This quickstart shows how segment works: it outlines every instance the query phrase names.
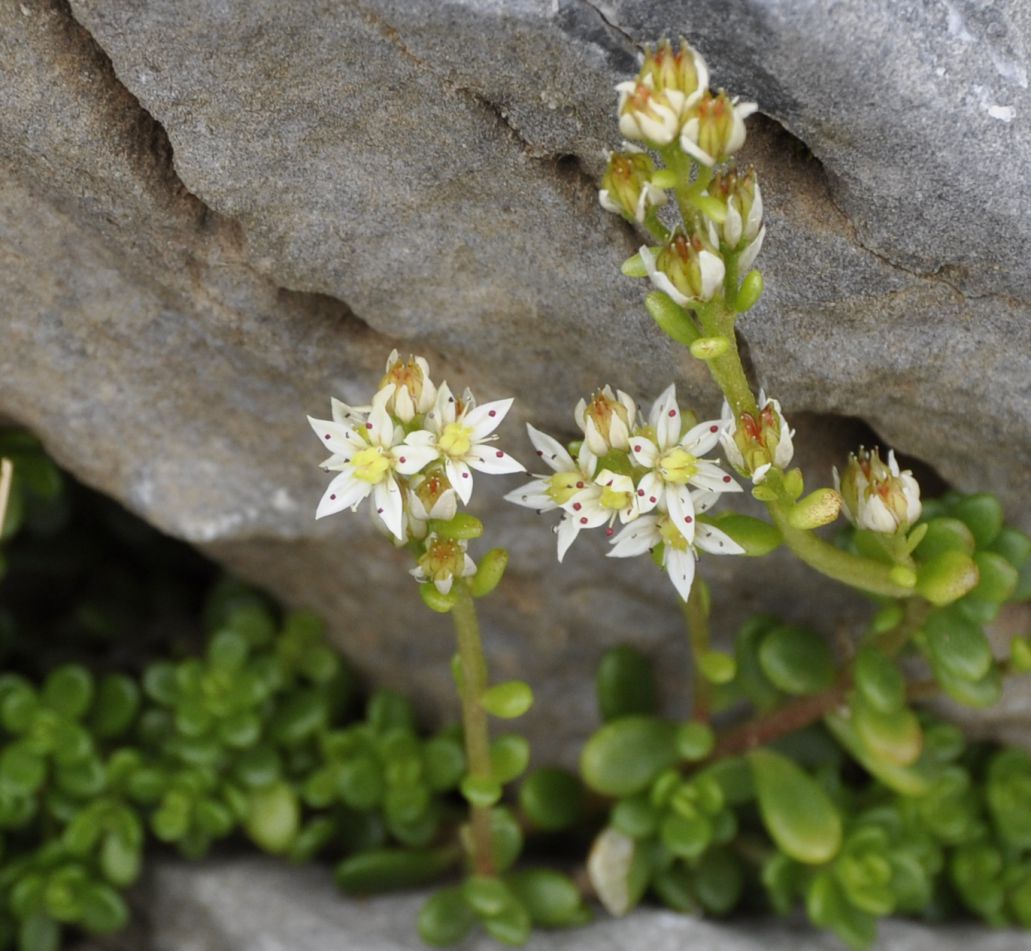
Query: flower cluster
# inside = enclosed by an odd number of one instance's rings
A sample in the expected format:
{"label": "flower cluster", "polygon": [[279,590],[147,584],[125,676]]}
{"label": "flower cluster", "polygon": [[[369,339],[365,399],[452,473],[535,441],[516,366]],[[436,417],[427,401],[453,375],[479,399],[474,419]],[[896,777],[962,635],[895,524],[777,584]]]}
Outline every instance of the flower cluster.
{"label": "flower cluster", "polygon": [[478,405],[469,389],[457,398],[445,382],[438,387],[431,382],[427,361],[419,356],[401,360],[396,350],[388,358],[385,374],[369,406],[354,407],[332,399],[332,420],[308,418],[313,430],[331,454],[320,467],[336,473],[318,505],[316,519],[348,509],[356,510],[363,500],[371,498],[372,512],[399,544],[416,543],[418,563],[412,574],[420,581],[431,580],[440,592],[448,593],[455,578],[467,576],[475,569],[465,550],[465,539],[440,538],[430,530],[429,522],[448,522],[456,516],[459,503],[468,504],[473,490],[473,470],[490,474],[524,472],[524,466],[495,445],[494,431],[512,406],[512,398]]}
{"label": "flower cluster", "polygon": [[878,449],[866,450],[861,448],[859,452],[850,456],[848,464],[840,477],[836,467],[833,472],[835,487],[840,493],[845,514],[857,528],[879,533],[894,534],[905,531],[919,519],[922,509],[919,484],[910,470],[900,470],[893,450],[889,451],[887,464],[881,460]]}
{"label": "flower cluster", "polygon": [[[637,77],[617,85],[620,131],[628,141],[621,152],[612,153],[598,198],[603,207],[645,227],[664,242],[657,247],[641,247],[639,254],[644,270],[655,286],[682,307],[711,300],[723,287],[729,256],[734,256],[734,273],[745,273],[752,265],[763,243],[762,200],[754,170],[741,175],[731,167],[712,173],[741,149],[746,139],[745,119],[756,110],[756,103],[733,100],[723,90],[715,93],[708,88],[709,71],[701,55],[682,39],[677,49],[666,39],[647,52]],[[659,222],[656,213],[674,187],[685,221],[671,233]],[[670,167],[659,169],[637,143],[656,151]],[[693,181],[686,178],[685,166],[700,169]]]}
{"label": "flower cluster", "polygon": [[[612,544],[610,557],[631,557],[655,549],[680,596],[686,599],[690,593],[698,549],[717,554],[742,554],[743,548],[713,524],[697,519],[725,493],[742,489],[716,462],[703,457],[718,444],[723,424],[715,420],[700,422],[681,412],[671,384],[644,417],[628,394],[605,387],[578,405],[574,415],[584,439],[568,449],[552,437],[528,425],[529,438],[551,473],[535,474],[531,482],[505,496],[509,501],[544,512],[559,509],[564,513],[557,527],[559,561],[582,530],[604,526]],[[624,527],[616,533],[616,520]]]}
{"label": "flower cluster", "polygon": [[758,414],[744,413],[737,419],[726,400],[723,405],[721,439],[725,455],[733,467],[742,474],[750,477],[755,484],[762,482],[772,465],[785,470],[793,457],[793,433],[783,416],[779,400],[768,398],[760,389]]}

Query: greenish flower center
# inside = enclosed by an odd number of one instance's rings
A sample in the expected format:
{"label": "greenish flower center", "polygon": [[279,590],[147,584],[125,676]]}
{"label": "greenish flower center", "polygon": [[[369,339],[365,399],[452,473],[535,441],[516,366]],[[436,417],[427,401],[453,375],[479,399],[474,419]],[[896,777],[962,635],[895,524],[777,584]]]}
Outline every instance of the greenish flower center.
{"label": "greenish flower center", "polygon": [[383,451],[381,447],[371,446],[356,452],[351,461],[354,471],[355,478],[371,484],[377,484],[382,481],[391,465],[389,457]]}
{"label": "greenish flower center", "polygon": [[697,460],[695,456],[678,446],[665,453],[659,460],[657,468],[660,475],[666,483],[685,485],[697,472]]}

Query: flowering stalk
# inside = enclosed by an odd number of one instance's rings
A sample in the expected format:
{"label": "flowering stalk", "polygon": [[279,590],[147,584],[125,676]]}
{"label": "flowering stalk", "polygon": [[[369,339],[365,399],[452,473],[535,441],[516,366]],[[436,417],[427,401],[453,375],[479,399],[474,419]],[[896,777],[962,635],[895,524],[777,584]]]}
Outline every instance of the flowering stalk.
{"label": "flowering stalk", "polygon": [[[454,604],[451,610],[457,640],[460,675],[459,691],[461,699],[463,730],[469,777],[473,782],[489,783],[491,779],[491,765],[487,713],[481,703],[481,698],[487,687],[488,675],[475,606],[467,585],[463,581],[454,588]],[[470,808],[471,826],[472,865],[476,874],[491,875],[494,871],[490,834],[490,806],[472,804]]]}
{"label": "flowering stalk", "polygon": [[0,459],[0,538],[3,534],[3,528],[5,523],[13,475],[13,465],[9,459]]}
{"label": "flowering stalk", "polygon": [[688,634],[688,640],[692,658],[693,678],[693,719],[703,722],[709,722],[711,710],[711,689],[709,681],[702,673],[703,659],[710,649],[710,635],[707,598],[708,592],[703,584],[698,584],[693,587],[688,600],[681,600],[681,606]]}

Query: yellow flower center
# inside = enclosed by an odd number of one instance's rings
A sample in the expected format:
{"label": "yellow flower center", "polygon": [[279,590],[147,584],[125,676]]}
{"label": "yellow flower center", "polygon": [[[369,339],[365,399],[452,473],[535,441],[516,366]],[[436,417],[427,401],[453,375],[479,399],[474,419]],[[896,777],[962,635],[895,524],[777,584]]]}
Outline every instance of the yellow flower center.
{"label": "yellow flower center", "polygon": [[351,461],[354,471],[355,478],[373,484],[381,482],[391,466],[390,460],[379,446],[371,446],[356,452]]}
{"label": "yellow flower center", "polygon": [[630,502],[631,496],[629,492],[616,490],[604,485],[599,501],[602,507],[608,509],[617,511],[626,508]]}
{"label": "yellow flower center", "polygon": [[672,522],[668,519],[663,519],[659,526],[659,532],[663,542],[667,546],[678,550],[685,551],[689,548],[688,543],[682,534]]}
{"label": "yellow flower center", "polygon": [[585,488],[585,483],[581,474],[577,472],[559,472],[550,477],[547,495],[558,505],[563,505],[567,502],[579,491]]}
{"label": "yellow flower center", "polygon": [[660,459],[658,465],[658,471],[665,482],[673,484],[686,484],[697,472],[697,458],[679,446],[675,447],[664,454]]}
{"label": "yellow flower center", "polygon": [[438,441],[438,447],[444,454],[458,458],[464,457],[470,450],[472,443],[472,431],[470,427],[458,422],[453,422],[446,425]]}

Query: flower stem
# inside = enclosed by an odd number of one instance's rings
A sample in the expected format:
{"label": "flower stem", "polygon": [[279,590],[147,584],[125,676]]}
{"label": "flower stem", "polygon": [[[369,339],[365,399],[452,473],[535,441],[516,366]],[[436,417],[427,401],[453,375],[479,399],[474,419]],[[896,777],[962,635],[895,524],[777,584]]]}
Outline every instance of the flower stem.
{"label": "flower stem", "polygon": [[777,499],[766,504],[774,522],[780,531],[785,545],[803,562],[826,576],[872,594],[896,598],[911,598],[914,594],[913,589],[900,586],[891,577],[892,566],[841,550],[824,541],[810,531],[796,528],[790,524],[784,504]]}
{"label": "flower stem", "polygon": [[698,310],[704,336],[725,337],[729,343],[729,348],[720,356],[707,362],[713,379],[723,392],[736,417],[746,412],[758,416],[758,406],[742,365],[734,326],[735,314],[722,299],[718,298]]}
{"label": "flower stem", "polygon": [[693,679],[693,718],[702,722],[709,722],[711,708],[711,691],[709,682],[702,674],[701,658],[710,650],[710,634],[708,614],[705,603],[705,596],[702,584],[697,580],[687,600],[679,600],[687,628],[689,645],[692,657]]}
{"label": "flower stem", "polygon": [[13,465],[9,459],[0,459],[0,536],[2,538],[8,505],[13,475]]}
{"label": "flower stem", "polygon": [[[487,666],[481,640],[476,612],[472,597],[464,583],[455,585],[456,601],[451,612],[456,632],[461,678],[460,688],[464,738],[469,775],[474,778],[488,779],[492,776],[487,713],[479,701],[487,685]],[[477,875],[490,875],[494,873],[490,831],[490,808],[483,806],[470,806],[471,824],[472,864]]]}

